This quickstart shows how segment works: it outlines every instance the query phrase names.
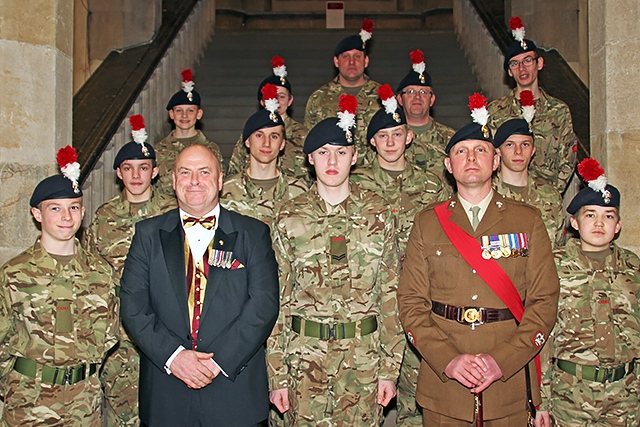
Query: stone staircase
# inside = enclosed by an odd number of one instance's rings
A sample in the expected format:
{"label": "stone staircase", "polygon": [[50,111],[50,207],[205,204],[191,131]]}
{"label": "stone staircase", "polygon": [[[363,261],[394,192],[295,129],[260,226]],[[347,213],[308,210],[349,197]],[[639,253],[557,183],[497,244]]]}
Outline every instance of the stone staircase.
{"label": "stone staircase", "polygon": [[[262,79],[272,74],[270,59],[275,55],[281,55],[285,60],[295,99],[291,111],[293,118],[302,122],[307,98],[316,89],[334,77],[336,72],[332,59],[332,52],[339,40],[348,35],[357,34],[356,30],[218,30],[206,50],[203,58],[194,71],[194,80],[203,100],[203,130],[209,139],[218,143],[225,157],[229,157],[247,119],[258,107],[257,88]],[[383,30],[375,30],[369,46],[370,64],[367,71],[371,78],[381,83],[389,83],[395,89],[400,80],[411,70],[409,51],[420,48],[424,51],[427,70],[432,78],[437,98],[431,114],[439,121],[457,129],[470,121],[467,96],[480,89],[453,31],[449,30]]]}

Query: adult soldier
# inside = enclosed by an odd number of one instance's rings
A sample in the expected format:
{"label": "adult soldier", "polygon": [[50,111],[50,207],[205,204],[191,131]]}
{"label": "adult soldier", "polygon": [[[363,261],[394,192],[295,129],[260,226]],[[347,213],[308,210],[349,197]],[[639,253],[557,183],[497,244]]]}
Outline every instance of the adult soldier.
{"label": "adult soldier", "polygon": [[[268,84],[276,85],[277,91],[277,97],[275,101],[268,101],[273,104],[277,103],[277,112],[280,116],[284,124],[285,136],[285,145],[278,159],[278,168],[287,175],[304,180],[305,182],[310,183],[311,179],[306,159],[303,150],[304,140],[308,132],[307,128],[290,117],[287,112],[294,100],[291,83],[287,76],[286,66],[281,56],[275,56],[271,60],[274,74],[264,79],[258,89],[258,101],[264,109],[267,105],[262,93],[264,87]],[[227,174],[229,176],[244,172],[250,161],[250,152],[245,144],[246,140],[242,134],[237,142],[229,162]]]}
{"label": "adult soldier", "polygon": [[155,185],[160,193],[175,196],[171,180],[173,168],[178,154],[186,147],[196,144],[205,146],[213,151],[222,167],[223,157],[217,144],[208,140],[201,130],[196,129],[197,122],[202,119],[204,113],[201,107],[201,98],[199,93],[193,89],[194,85],[191,69],[186,69],[181,72],[182,78],[182,89],[174,94],[166,106],[169,116],[175,127],[167,137],[154,145],[159,171],[159,178]]}
{"label": "adult soldier", "polygon": [[397,315],[396,291],[398,259],[394,220],[383,199],[373,193],[362,190],[349,182],[350,169],[357,159],[354,137],[356,99],[352,99],[351,113],[323,120],[309,132],[304,148],[316,173],[317,181],[308,192],[284,203],[278,210],[273,228],[274,244],[280,272],[281,310],[267,353],[271,401],[285,416],[285,425],[308,426],[371,426],[382,422],[382,410],[396,394],[395,387],[402,356],[404,341]]}
{"label": "adult soldier", "polygon": [[81,224],[85,209],[82,203],[82,193],[78,184],[79,166],[75,150],[68,146],[58,151],[58,161],[64,174],[48,177],[37,185],[30,199],[31,212],[34,218],[41,226],[41,234],[33,246],[6,263],[0,270],[0,361],[2,393],[4,397],[4,412],[1,423],[6,426],[46,425],[53,426],[101,427],[103,423],[101,412],[102,394],[100,381],[96,374],[107,353],[118,341],[118,306],[112,269],[106,261],[81,247],[75,236]]}
{"label": "adult soldier", "polygon": [[[445,165],[457,183],[457,194],[448,202],[430,207],[417,214],[407,248],[398,294],[401,321],[408,337],[423,357],[418,384],[417,401],[423,408],[424,426],[471,426],[484,420],[486,426],[524,426],[527,422],[526,402],[529,394],[536,405],[540,402],[536,368],[532,360],[543,344],[555,321],[558,295],[558,280],[554,270],[550,241],[538,210],[525,204],[501,196],[492,190],[491,177],[499,163],[499,156],[493,146],[491,134],[486,124],[486,101],[473,97],[470,104],[478,121],[458,130],[446,147]],[[531,372],[531,389],[525,386],[526,370]]]}
{"label": "adult soldier", "polygon": [[341,40],[334,50],[333,61],[334,65],[338,70],[338,74],[335,78],[312,93],[306,104],[304,124],[309,130],[324,119],[330,117],[336,117],[340,97],[347,94],[356,96],[358,103],[358,108],[356,118],[356,146],[358,153],[358,166],[368,162],[371,152],[366,139],[366,128],[371,118],[380,107],[377,94],[378,83],[372,80],[364,73],[369,63],[369,57],[366,47],[366,43],[371,37],[374,25],[369,19],[364,19],[361,30],[358,36],[352,35]]}
{"label": "adult soldier", "polygon": [[[240,173],[231,176],[224,180],[222,194],[220,199],[222,206],[230,210],[258,219],[270,225],[274,216],[274,203],[292,198],[307,191],[308,187],[304,181],[287,176],[278,168],[277,163],[279,154],[285,147],[285,123],[274,107],[272,112],[266,109],[254,113],[245,124],[242,137],[245,145],[249,150],[250,156],[248,167]],[[276,85],[268,84],[263,88],[266,99],[277,99]]]}
{"label": "adult soldier", "polygon": [[[116,294],[119,297],[119,281],[134,231],[135,224],[143,219],[158,215],[176,207],[175,198],[158,192],[153,189],[151,183],[158,173],[154,148],[146,142],[147,136],[142,115],[133,115],[130,119],[134,141],[125,144],[117,153],[113,166],[124,187],[123,192],[99,207],[84,235],[83,244],[85,248],[101,255],[114,269],[117,281]],[[125,330],[121,327],[119,344],[114,347],[108,356],[102,369],[101,376],[104,386],[106,405],[106,426],[139,426],[138,407],[139,356],[137,348]]]}
{"label": "adult soldier", "polygon": [[510,119],[503,123],[498,129],[495,136],[494,144],[500,154],[500,167],[493,181],[494,189],[500,194],[512,199],[522,201],[539,209],[546,227],[553,246],[556,247],[564,245],[565,231],[565,216],[562,211],[562,197],[556,187],[544,179],[529,173],[529,164],[536,151],[534,135],[527,121],[523,119]]}
{"label": "adult soldier", "polygon": [[616,245],[613,241],[621,230],[620,207],[620,192],[607,182],[604,171],[594,159],[586,159],[578,165],[578,173],[588,185],[577,194],[567,208],[572,226],[579,232],[579,239],[572,239],[554,253],[561,287],[557,323],[541,355],[543,370],[542,403],[537,419],[539,427],[550,427],[550,414],[556,425],[562,427],[594,425],[636,427],[640,421],[640,384],[637,365],[640,354],[640,313],[637,307],[637,296],[640,289],[640,260],[637,255]]}
{"label": "adult soldier", "polygon": [[[367,131],[367,138],[377,153],[371,164],[356,169],[351,176],[352,182],[356,182],[360,188],[374,191],[383,198],[396,216],[398,227],[396,234],[398,240],[400,257],[402,262],[415,215],[434,201],[447,199],[448,195],[439,177],[432,172],[423,170],[405,158],[405,149],[411,142],[414,133],[407,127],[406,117],[402,109],[397,107],[397,101],[390,86],[386,84],[379,87],[379,93],[384,108],[375,113],[369,124]],[[422,427],[422,414],[415,401],[415,397],[420,361],[420,356],[412,345],[406,344],[398,384],[397,409],[397,426],[413,425]]]}
{"label": "adult soldier", "polygon": [[537,152],[532,161],[530,171],[557,186],[558,192],[563,193],[573,172],[576,162],[577,139],[574,133],[570,110],[564,102],[547,94],[539,85],[538,74],[544,67],[544,59],[538,53],[537,48],[533,41],[524,38],[524,28],[519,17],[511,17],[510,24],[516,40],[505,53],[504,70],[514,79],[516,86],[510,93],[491,102],[488,107],[490,118],[490,128],[495,129],[508,119],[521,117],[521,105],[518,97],[523,90],[529,90],[534,94],[536,114],[531,126],[534,133]]}
{"label": "adult soldier", "polygon": [[446,156],[444,149],[447,143],[455,132],[452,128],[438,122],[430,115],[430,108],[434,105],[436,98],[433,87],[431,76],[425,71],[426,67],[423,53],[420,49],[410,52],[412,63],[412,71],[402,79],[396,90],[398,102],[403,108],[409,128],[413,131],[414,135],[413,141],[406,150],[405,155],[409,161],[425,170],[444,172],[443,161]]}

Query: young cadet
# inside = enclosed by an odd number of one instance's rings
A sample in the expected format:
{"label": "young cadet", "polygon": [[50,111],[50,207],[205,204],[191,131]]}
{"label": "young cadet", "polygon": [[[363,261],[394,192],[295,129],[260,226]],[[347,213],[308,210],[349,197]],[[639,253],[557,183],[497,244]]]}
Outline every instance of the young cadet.
{"label": "young cadet", "polygon": [[[494,147],[492,135],[486,124],[486,98],[476,96],[470,99],[475,122],[456,132],[446,147],[445,166],[456,180],[457,192],[448,202],[431,205],[416,216],[408,244],[398,291],[400,317],[408,339],[422,355],[416,398],[423,410],[424,426],[468,426],[485,424],[494,427],[526,426],[528,417],[526,403],[530,395],[534,404],[540,403],[536,365],[532,360],[542,347],[555,322],[559,288],[549,239],[538,209],[504,197],[492,191],[491,178],[499,163],[499,156]],[[530,375],[530,388],[526,387],[527,371]]]}
{"label": "young cadet", "polygon": [[502,124],[497,130],[494,140],[494,144],[500,154],[500,167],[493,181],[494,189],[500,194],[512,199],[522,201],[539,209],[546,227],[553,246],[557,247],[564,244],[565,228],[565,216],[562,211],[562,197],[557,188],[546,180],[529,173],[529,165],[536,152],[535,139],[527,121],[523,119],[510,119]]}
{"label": "young cadet", "polygon": [[304,122],[306,127],[310,129],[324,119],[330,117],[336,117],[340,97],[347,94],[355,96],[358,101],[356,120],[357,125],[355,142],[358,153],[358,166],[369,161],[371,151],[365,138],[367,126],[371,118],[380,107],[377,94],[378,83],[370,79],[365,73],[369,63],[369,57],[366,47],[366,42],[371,39],[374,23],[368,19],[364,19],[359,35],[351,35],[341,40],[334,50],[333,63],[338,70],[338,74],[333,80],[322,86],[311,94],[306,105]]}
{"label": "young cadet", "polygon": [[531,128],[535,135],[535,144],[537,152],[532,161],[530,171],[557,186],[558,192],[563,193],[575,167],[576,161],[577,138],[574,134],[570,110],[564,102],[549,95],[539,86],[538,73],[544,68],[544,58],[540,57],[533,41],[524,38],[525,31],[520,17],[511,17],[510,25],[517,40],[508,49],[505,55],[504,69],[514,79],[516,86],[511,93],[491,102],[488,107],[490,118],[489,126],[495,130],[507,119],[521,117],[520,93],[524,90],[529,90],[534,94],[536,114],[531,124]]}
{"label": "young cadet", "polygon": [[273,226],[274,246],[279,267],[281,296],[279,318],[270,338],[267,355],[271,401],[284,416],[286,426],[338,425],[343,426],[375,426],[382,422],[382,410],[396,394],[395,387],[404,347],[404,338],[398,321],[396,295],[398,256],[393,217],[382,198],[349,182],[350,168],[358,161],[354,137],[355,113],[342,113],[341,119],[331,118],[323,120],[312,129],[306,139],[304,149],[316,173],[317,181],[308,192],[284,203],[279,209]]}
{"label": "young cadet", "polygon": [[446,155],[444,151],[446,145],[455,131],[451,128],[436,121],[430,114],[430,108],[434,105],[436,98],[433,87],[431,76],[425,71],[426,67],[423,53],[420,49],[411,51],[412,70],[402,79],[397,88],[397,98],[405,113],[407,122],[414,135],[413,141],[407,148],[405,155],[409,161],[425,170],[444,172],[443,162]]}
{"label": "young cadet", "polygon": [[154,145],[159,171],[159,178],[155,185],[160,193],[175,196],[171,180],[173,168],[178,154],[186,147],[196,144],[206,146],[212,150],[222,166],[223,162],[222,155],[218,146],[215,142],[208,141],[205,135],[196,126],[203,116],[203,111],[201,107],[201,98],[199,93],[193,89],[194,85],[191,69],[182,70],[182,90],[175,93],[169,101],[166,107],[170,118],[176,126],[167,137]]}
{"label": "young cadet", "polygon": [[640,421],[640,385],[637,360],[640,355],[640,312],[637,299],[640,292],[640,260],[637,255],[616,245],[613,241],[621,230],[620,207],[620,192],[607,182],[604,171],[594,159],[585,159],[578,166],[578,173],[588,185],[577,194],[567,208],[572,227],[579,232],[579,238],[570,239],[565,247],[555,251],[555,260],[560,282],[560,298],[557,323],[542,353],[543,375],[542,404],[538,413],[538,427],[549,427],[551,417],[557,426],[637,426]]}
{"label": "young cadet", "polygon": [[[274,215],[274,204],[292,198],[307,191],[308,187],[304,181],[285,175],[277,166],[278,156],[286,144],[285,136],[285,123],[274,107],[273,112],[266,109],[261,110],[253,114],[245,124],[242,137],[245,145],[249,150],[250,156],[248,167],[240,173],[230,176],[224,181],[220,201],[223,207],[241,214],[253,217],[271,225]],[[275,100],[277,95],[276,86],[272,84],[264,85],[265,98]]]}
{"label": "young cadet", "polygon": [[[119,282],[134,232],[134,225],[143,219],[159,215],[177,206],[175,198],[161,193],[153,189],[151,183],[158,173],[154,148],[146,142],[147,136],[142,116],[136,115],[130,117],[134,141],[125,144],[118,152],[115,158],[113,167],[124,186],[122,193],[104,204],[95,212],[90,226],[85,232],[83,243],[85,248],[101,255],[114,268],[116,278]],[[123,328],[120,328],[120,342],[110,353],[101,372],[104,387],[106,403],[106,421],[108,426],[138,426],[140,422],[138,416],[138,398],[139,358],[138,349]],[[119,296],[119,283],[115,294]]]}
{"label": "young cadet", "polygon": [[[396,234],[399,246],[400,259],[403,259],[409,235],[415,215],[434,201],[447,199],[448,195],[443,188],[440,178],[432,172],[423,170],[405,158],[405,148],[412,142],[413,132],[408,128],[404,112],[399,106],[390,86],[386,84],[379,87],[379,92],[383,107],[372,117],[367,130],[367,138],[375,149],[377,154],[371,164],[355,169],[350,178],[361,188],[373,191],[383,198],[396,216],[398,227]],[[409,425],[422,426],[422,415],[415,401],[415,396],[420,360],[420,356],[411,344],[406,345],[398,383],[397,410],[397,425]]]}
{"label": "young cadet", "polygon": [[31,213],[41,227],[41,233],[34,245],[5,264],[0,270],[0,385],[4,399],[4,411],[0,424],[7,426],[45,425],[50,426],[102,427],[102,392],[97,373],[107,353],[118,341],[118,306],[112,269],[106,261],[81,247],[75,236],[81,225],[85,209],[82,203],[82,192],[77,181],[80,170],[75,150],[68,146],[58,151],[58,161],[64,174],[51,176],[41,181],[35,188],[30,200]]}
{"label": "young cadet", "polygon": [[[258,100],[263,108],[267,105],[262,93],[264,87],[268,84],[276,85],[277,91],[277,97],[275,101],[268,101],[272,104],[277,103],[277,112],[281,117],[284,124],[285,136],[285,145],[278,158],[278,167],[284,174],[301,179],[308,183],[311,183],[311,176],[303,150],[304,140],[308,132],[307,128],[290,117],[287,112],[294,99],[292,92],[292,88],[283,59],[279,56],[275,56],[271,59],[274,74],[264,79],[258,89]],[[229,162],[227,174],[229,176],[241,173],[245,170],[249,163],[250,153],[245,144],[246,139],[241,135],[237,142]]]}

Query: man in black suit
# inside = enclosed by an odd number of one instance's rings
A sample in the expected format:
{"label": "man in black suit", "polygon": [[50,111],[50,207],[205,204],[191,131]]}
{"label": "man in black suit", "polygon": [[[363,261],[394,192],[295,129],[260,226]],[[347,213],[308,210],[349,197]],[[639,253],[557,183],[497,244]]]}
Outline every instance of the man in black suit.
{"label": "man in black suit", "polygon": [[194,145],[183,150],[177,158],[172,180],[179,207],[163,215],[138,223],[121,279],[121,314],[124,325],[141,350],[140,395],[140,419],[147,427],[210,427],[249,426],[258,424],[268,417],[268,397],[264,347],[278,314],[278,283],[277,266],[271,244],[268,226],[257,220],[227,211],[218,204],[218,196],[223,180],[218,160],[207,147]]}

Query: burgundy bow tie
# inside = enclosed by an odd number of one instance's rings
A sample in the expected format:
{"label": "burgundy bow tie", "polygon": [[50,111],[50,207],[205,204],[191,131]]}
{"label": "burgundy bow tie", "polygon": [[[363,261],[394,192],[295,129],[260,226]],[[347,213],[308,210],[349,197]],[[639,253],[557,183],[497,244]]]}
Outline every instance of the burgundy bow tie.
{"label": "burgundy bow tie", "polygon": [[214,228],[216,223],[216,216],[211,216],[199,218],[184,215],[182,219],[183,219],[183,227],[188,228],[193,226],[199,224],[203,227],[210,230]]}

